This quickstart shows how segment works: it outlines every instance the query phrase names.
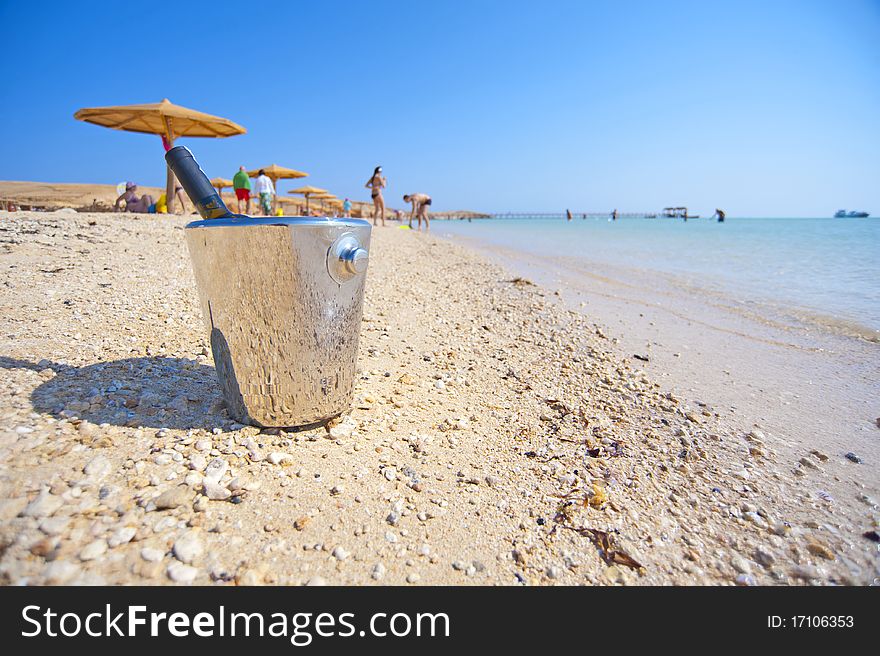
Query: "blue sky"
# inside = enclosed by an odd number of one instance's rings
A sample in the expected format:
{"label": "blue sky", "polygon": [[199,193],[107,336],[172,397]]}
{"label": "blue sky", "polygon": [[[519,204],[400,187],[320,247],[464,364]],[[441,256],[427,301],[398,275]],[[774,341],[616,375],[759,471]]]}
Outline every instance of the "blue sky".
{"label": "blue sky", "polygon": [[652,210],[675,203],[706,213],[718,206],[737,216],[823,216],[841,207],[880,211],[880,1],[776,2],[528,2],[502,1],[376,2],[191,2],[174,4],[168,28],[162,2],[42,3],[0,3],[7,65],[0,95],[2,103],[0,179],[114,183],[126,179],[159,186],[165,180],[159,137],[107,130],[71,118],[79,107],[170,100],[231,119],[247,127],[247,135],[226,139],[184,139],[210,176],[230,177],[241,163],[253,167],[274,162],[309,172],[306,182],[355,199],[369,200],[363,184],[375,165],[382,164],[389,181],[389,204],[400,206],[403,193],[421,191],[432,194],[436,209],[530,210]]}

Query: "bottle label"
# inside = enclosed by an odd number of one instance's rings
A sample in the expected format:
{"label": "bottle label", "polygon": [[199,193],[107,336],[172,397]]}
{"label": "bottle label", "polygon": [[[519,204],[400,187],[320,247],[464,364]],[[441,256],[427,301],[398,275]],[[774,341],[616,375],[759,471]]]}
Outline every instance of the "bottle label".
{"label": "bottle label", "polygon": [[195,205],[200,215],[206,219],[212,219],[226,216],[228,210],[218,194],[215,193],[196,202]]}

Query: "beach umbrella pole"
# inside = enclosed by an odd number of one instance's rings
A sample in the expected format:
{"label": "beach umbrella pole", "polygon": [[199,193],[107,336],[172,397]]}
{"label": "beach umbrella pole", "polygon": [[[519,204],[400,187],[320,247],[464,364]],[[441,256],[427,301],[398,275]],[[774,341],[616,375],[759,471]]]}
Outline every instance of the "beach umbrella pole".
{"label": "beach umbrella pole", "polygon": [[[172,170],[170,166],[166,166],[167,170],[166,185],[166,203],[167,211],[170,216],[174,211],[174,188],[175,178]],[[174,147],[174,137],[170,119],[164,116],[164,121],[166,128],[166,134],[168,149]]]}
{"label": "beach umbrella pole", "polygon": [[167,210],[169,215],[174,213],[174,189],[175,177],[170,167],[167,167],[166,188],[166,202]]}

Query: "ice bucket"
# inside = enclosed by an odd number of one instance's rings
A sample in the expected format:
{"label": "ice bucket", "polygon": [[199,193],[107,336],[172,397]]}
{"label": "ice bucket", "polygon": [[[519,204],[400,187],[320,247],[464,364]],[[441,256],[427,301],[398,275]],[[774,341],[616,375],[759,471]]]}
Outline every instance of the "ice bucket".
{"label": "ice bucket", "polygon": [[[227,214],[223,217],[195,221],[186,226],[185,233],[219,381],[230,415],[238,421],[264,427],[296,427],[319,423],[346,411],[351,402],[355,372],[371,226],[364,220],[298,217],[253,218]],[[199,204],[177,169],[171,166],[198,208]]]}

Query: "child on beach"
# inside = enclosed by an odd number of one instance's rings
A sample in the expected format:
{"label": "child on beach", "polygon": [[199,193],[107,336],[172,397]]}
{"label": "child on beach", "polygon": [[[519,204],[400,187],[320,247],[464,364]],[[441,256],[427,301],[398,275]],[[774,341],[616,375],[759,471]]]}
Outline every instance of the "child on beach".
{"label": "child on beach", "polygon": [[409,220],[409,228],[412,229],[412,221],[414,217],[418,219],[418,229],[421,230],[422,219],[424,219],[426,232],[429,230],[429,225],[428,208],[432,203],[431,197],[422,193],[415,193],[413,194],[407,194],[403,196],[403,201],[412,203],[412,208]]}

